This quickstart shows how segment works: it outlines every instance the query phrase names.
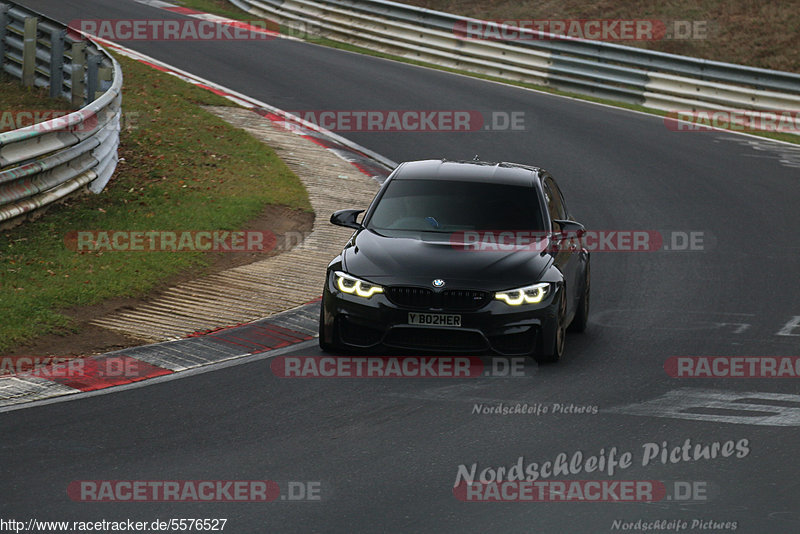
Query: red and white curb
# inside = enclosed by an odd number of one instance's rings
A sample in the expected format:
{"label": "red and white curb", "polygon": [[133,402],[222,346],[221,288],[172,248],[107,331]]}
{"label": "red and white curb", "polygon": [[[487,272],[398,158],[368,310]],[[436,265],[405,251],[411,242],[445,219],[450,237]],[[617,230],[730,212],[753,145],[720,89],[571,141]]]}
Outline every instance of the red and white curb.
{"label": "red and white curb", "polygon": [[[0,377],[0,413],[27,403],[106,389],[191,370],[253,355],[283,350],[313,339],[316,335],[319,312],[319,299],[302,306],[252,323],[219,328],[204,332],[197,332],[183,339],[141,346],[84,358],[76,358],[58,363],[50,363],[39,368]],[[1,363],[0,370],[13,366]],[[6,362],[14,358],[3,357],[0,362]]]}

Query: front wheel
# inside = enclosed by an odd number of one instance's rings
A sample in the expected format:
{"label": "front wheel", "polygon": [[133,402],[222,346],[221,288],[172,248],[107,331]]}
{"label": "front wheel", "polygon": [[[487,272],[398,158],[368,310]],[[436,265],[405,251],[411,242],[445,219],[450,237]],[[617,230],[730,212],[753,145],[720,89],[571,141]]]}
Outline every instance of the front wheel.
{"label": "front wheel", "polygon": [[[324,319],[324,305],[321,301],[320,305],[319,332],[318,342],[320,348],[323,352],[330,353],[335,353],[339,350],[337,346],[324,340],[327,336],[326,335],[326,329]],[[330,338],[335,339],[335,334]]]}
{"label": "front wheel", "polygon": [[570,330],[576,332],[583,332],[586,330],[588,323],[590,299],[590,270],[589,265],[587,262],[584,284],[584,289],[574,318],[570,326]]}
{"label": "front wheel", "polygon": [[563,294],[559,306],[558,315],[556,321],[556,329],[553,341],[549,347],[543,347],[543,352],[535,357],[536,361],[540,364],[555,363],[559,361],[563,355],[564,351],[566,332],[565,318],[566,312],[566,298]]}

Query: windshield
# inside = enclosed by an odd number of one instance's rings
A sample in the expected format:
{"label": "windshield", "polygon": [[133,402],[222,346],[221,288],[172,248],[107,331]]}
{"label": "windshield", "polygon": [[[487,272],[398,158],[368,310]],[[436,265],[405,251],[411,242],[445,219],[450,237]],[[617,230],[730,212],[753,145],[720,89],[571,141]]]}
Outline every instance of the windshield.
{"label": "windshield", "polygon": [[543,219],[535,189],[530,186],[477,182],[434,180],[398,180],[390,182],[366,224],[367,228],[383,233],[426,232],[447,233],[463,231],[544,230]]}

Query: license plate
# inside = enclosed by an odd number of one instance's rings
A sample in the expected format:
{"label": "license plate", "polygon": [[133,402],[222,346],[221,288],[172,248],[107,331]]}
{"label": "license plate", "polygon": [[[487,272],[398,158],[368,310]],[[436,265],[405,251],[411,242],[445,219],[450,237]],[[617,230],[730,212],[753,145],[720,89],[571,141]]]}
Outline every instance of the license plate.
{"label": "license plate", "polygon": [[456,327],[461,327],[461,316],[453,314],[418,313],[408,313],[408,324],[413,325],[437,326]]}

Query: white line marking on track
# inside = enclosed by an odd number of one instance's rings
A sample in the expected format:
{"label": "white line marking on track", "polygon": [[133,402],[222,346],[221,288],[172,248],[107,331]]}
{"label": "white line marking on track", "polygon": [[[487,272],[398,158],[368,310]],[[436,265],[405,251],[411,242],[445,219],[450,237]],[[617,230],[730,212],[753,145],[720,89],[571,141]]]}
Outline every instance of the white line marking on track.
{"label": "white line marking on track", "polygon": [[759,392],[741,392],[707,389],[682,388],[670,391],[649,401],[609,408],[603,412],[630,415],[671,418],[712,422],[767,426],[800,426],[800,395]]}

